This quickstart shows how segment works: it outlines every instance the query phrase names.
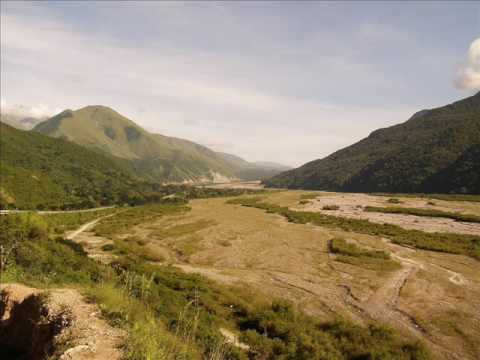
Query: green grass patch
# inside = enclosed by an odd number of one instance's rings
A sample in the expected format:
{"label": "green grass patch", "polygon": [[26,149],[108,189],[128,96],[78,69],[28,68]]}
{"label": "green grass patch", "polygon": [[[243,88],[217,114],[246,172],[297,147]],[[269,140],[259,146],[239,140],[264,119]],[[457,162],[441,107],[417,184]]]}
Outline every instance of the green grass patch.
{"label": "green grass patch", "polygon": [[456,221],[476,223],[480,223],[480,216],[459,213],[457,212],[447,212],[439,210],[423,209],[416,208],[396,207],[378,207],[368,206],[364,208],[364,211],[371,212],[377,212],[394,214],[415,215],[413,216],[429,217],[448,218]]}
{"label": "green grass patch", "polygon": [[167,238],[176,238],[195,233],[199,231],[218,224],[213,220],[200,219],[193,222],[181,224],[174,225],[166,228],[157,229],[151,232],[150,235],[160,240]]}
{"label": "green grass patch", "polygon": [[300,196],[300,200],[311,200],[315,199],[320,196],[319,194],[315,193],[306,193],[308,194],[303,194]]}
{"label": "green grass patch", "polygon": [[114,216],[102,220],[95,226],[94,230],[97,235],[109,238],[113,238],[116,234],[125,233],[134,226],[147,222],[152,222],[163,216],[180,213],[189,210],[189,207],[183,205],[167,204],[169,205],[161,204],[150,204],[141,206],[125,208],[120,211]]}
{"label": "green grass patch", "polygon": [[335,238],[331,240],[330,246],[332,253],[338,254],[355,257],[365,257],[376,258],[386,260],[390,260],[390,254],[384,251],[376,250],[370,250],[362,248],[355,244],[347,242],[345,239],[339,238]]}
{"label": "green grass patch", "polygon": [[337,255],[336,260],[342,262],[357,266],[365,267],[372,270],[383,271],[392,271],[401,268],[401,265],[390,258],[390,254],[384,251],[376,250],[370,250],[362,248],[355,244],[347,242],[345,239],[339,238],[333,238],[330,243],[330,251]]}
{"label": "green grass patch", "polygon": [[50,231],[54,232],[57,234],[63,234],[67,231],[75,229],[84,224],[88,222],[92,221],[96,219],[119,211],[119,208],[112,208],[108,209],[94,211],[78,212],[66,213],[44,214],[41,215],[48,226]]}
{"label": "green grass patch", "polygon": [[333,211],[339,210],[341,208],[337,205],[324,205],[322,208],[322,210]]}
{"label": "green grass patch", "polygon": [[396,198],[391,198],[387,200],[388,203],[395,204],[399,204],[403,202]]}
{"label": "green grass patch", "polygon": [[291,210],[287,207],[284,207],[273,204],[259,202],[257,198],[239,198],[228,201],[231,204],[235,204],[262,209],[270,213],[280,214],[286,217],[290,222],[303,224],[307,223],[332,228],[337,228],[347,231],[359,233],[386,237],[399,244],[411,246],[421,249],[456,254],[462,254],[480,260],[480,236],[448,233],[428,233],[417,230],[410,230],[404,229],[399,226],[390,224],[381,224],[373,223],[367,220],[343,218],[316,212],[298,211]]}

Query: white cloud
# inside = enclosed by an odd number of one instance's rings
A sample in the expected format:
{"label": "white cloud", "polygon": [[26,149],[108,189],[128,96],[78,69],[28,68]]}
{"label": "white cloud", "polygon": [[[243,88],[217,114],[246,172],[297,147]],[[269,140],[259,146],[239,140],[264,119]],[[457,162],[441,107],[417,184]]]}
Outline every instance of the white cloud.
{"label": "white cloud", "polygon": [[52,108],[47,105],[43,104],[32,105],[14,104],[8,104],[5,99],[1,99],[1,104],[0,108],[2,114],[8,114],[15,117],[20,118],[25,118],[44,119],[52,116],[62,111],[64,109],[58,108]]}
{"label": "white cloud", "polygon": [[464,64],[460,68],[457,75],[456,82],[457,87],[462,89],[473,90],[480,90],[480,38],[475,39],[469,47],[468,57]]}
{"label": "white cloud", "polygon": [[[372,75],[371,68],[358,63],[348,56],[330,54],[320,46],[326,37],[318,35],[309,46],[282,47],[278,52],[272,50],[272,44],[263,42],[242,53],[206,51],[185,47],[178,51],[154,42],[152,46],[143,47],[98,33],[78,30],[62,20],[46,13],[36,17],[14,14],[2,13],[1,30],[1,90],[9,104],[45,104],[32,107],[18,105],[16,111],[49,115],[61,108],[78,108],[92,103],[110,106],[146,128],[168,135],[186,138],[203,144],[214,144],[215,149],[233,152],[250,160],[273,160],[291,165],[299,165],[307,161],[324,156],[365,136],[374,129],[404,120],[417,109],[386,105],[374,107],[348,105],[337,106],[322,103],[318,98],[301,96],[307,93],[314,94],[317,89],[330,89],[343,76],[360,88],[392,80]],[[223,34],[219,37],[238,40],[240,34]],[[260,42],[259,31],[245,37]],[[349,47],[335,40],[335,46]],[[291,88],[301,91],[298,95]],[[367,34],[376,32],[368,29]]]}

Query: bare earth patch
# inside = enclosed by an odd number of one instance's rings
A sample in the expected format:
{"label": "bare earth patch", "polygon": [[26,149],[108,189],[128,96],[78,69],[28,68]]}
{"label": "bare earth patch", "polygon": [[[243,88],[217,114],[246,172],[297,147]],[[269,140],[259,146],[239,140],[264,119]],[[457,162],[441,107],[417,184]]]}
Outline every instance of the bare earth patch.
{"label": "bare earth patch", "polygon": [[47,291],[31,288],[18,284],[0,285],[3,296],[2,304],[6,307],[0,319],[0,343],[25,355],[27,359],[39,360],[46,359],[48,355],[53,355],[62,360],[101,360],[105,359],[119,360],[123,357],[119,348],[125,335],[122,330],[110,326],[100,316],[99,310],[94,304],[88,303],[78,291],[73,289],[52,289]]}

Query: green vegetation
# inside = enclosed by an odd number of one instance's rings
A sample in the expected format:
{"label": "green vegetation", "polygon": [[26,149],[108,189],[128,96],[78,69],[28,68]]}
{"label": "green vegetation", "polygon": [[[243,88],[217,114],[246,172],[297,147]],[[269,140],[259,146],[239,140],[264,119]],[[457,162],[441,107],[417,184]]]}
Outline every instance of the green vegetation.
{"label": "green vegetation", "polygon": [[48,231],[54,233],[59,234],[63,234],[67,231],[72,230],[77,228],[81,225],[93,220],[97,219],[101,217],[110,215],[120,210],[117,208],[108,208],[110,209],[105,209],[93,211],[78,212],[62,213],[58,213],[42,214],[43,221],[48,225]]}
{"label": "green vegetation", "polygon": [[299,205],[305,205],[309,203],[310,201],[311,200],[316,199],[316,198],[321,195],[314,193],[308,193],[306,194],[302,194],[300,197]]}
{"label": "green vegetation", "polygon": [[391,198],[386,202],[393,204],[399,204],[403,202],[396,198]]}
{"label": "green vegetation", "polygon": [[95,226],[94,230],[97,235],[109,238],[113,238],[114,234],[124,233],[134,226],[146,222],[152,222],[161,217],[167,215],[184,212],[189,210],[189,206],[181,205],[149,204],[149,205],[140,206],[136,207],[126,208],[121,211],[116,215],[105,219]]}
{"label": "green vegetation", "polygon": [[341,208],[337,205],[324,205],[322,208],[322,210],[333,211],[339,210]]}
{"label": "green vegetation", "polygon": [[[26,282],[36,286],[66,286],[79,288],[101,307],[103,313],[112,324],[125,328],[129,334],[124,348],[126,357],[131,360],[156,359],[353,359],[367,358],[403,360],[428,359],[429,355],[421,344],[402,341],[392,330],[374,325],[362,327],[343,320],[322,323],[297,311],[291,304],[281,301],[267,302],[247,288],[221,286],[198,275],[184,273],[172,267],[151,265],[133,252],[127,252],[110,266],[101,264],[90,259],[78,244],[52,237],[44,217],[34,214],[0,216],[0,245],[9,249],[8,260],[2,264],[2,281],[15,281]],[[118,224],[125,227],[139,220],[141,214],[150,219],[158,212],[159,216],[185,210],[183,205],[157,205],[134,210],[130,215],[136,219],[130,221],[126,211],[118,214],[123,220]],[[224,343],[219,327],[235,329],[241,334],[241,339],[250,346],[250,351],[244,351]],[[111,217],[103,220],[110,224],[102,229],[110,234],[116,233]]]}
{"label": "green vegetation", "polygon": [[355,244],[348,242],[344,239],[340,238],[333,238],[330,245],[332,253],[343,255],[355,257],[366,257],[377,258],[386,260],[390,259],[390,255],[384,251],[376,250],[369,250],[361,248]]}
{"label": "green vegetation", "polygon": [[332,253],[337,254],[336,260],[342,262],[358,266],[362,266],[374,270],[380,270],[389,271],[398,269],[402,266],[396,262],[390,259],[390,254],[386,252],[378,250],[368,250],[360,247],[353,243],[349,243],[345,239],[339,238],[333,238],[330,243],[330,249]]}
{"label": "green vegetation", "polygon": [[0,206],[4,208],[51,209],[83,208],[110,204],[120,201],[121,193],[127,193],[131,187],[139,187],[129,168],[119,160],[96,154],[77,145],[56,139],[52,139],[37,133],[20,131],[0,122],[1,175]]}
{"label": "green vegetation", "polygon": [[300,197],[301,200],[310,200],[315,199],[319,196],[321,196],[317,193],[308,193],[306,194],[302,194]]}
{"label": "green vegetation", "polygon": [[480,236],[458,234],[442,233],[428,233],[417,230],[408,230],[392,224],[381,224],[373,223],[367,220],[343,218],[324,214],[316,212],[296,211],[291,210],[287,207],[282,207],[274,204],[262,203],[259,197],[231,199],[228,203],[235,204],[262,209],[270,213],[276,213],[285,216],[290,222],[299,223],[311,223],[315,225],[341,229],[347,231],[386,237],[399,244],[411,246],[422,249],[457,254],[464,254],[480,260]]}
{"label": "green vegetation", "polygon": [[179,224],[156,230],[149,235],[156,237],[154,238],[159,239],[163,239],[173,237],[180,237],[184,235],[191,234],[206,228],[212,226],[216,225],[216,222],[212,220],[207,220],[201,219],[194,222],[189,223]]}
{"label": "green vegetation", "polygon": [[265,181],[266,185],[271,187],[358,192],[431,193],[480,194],[480,121],[480,92],[473,96],[446,106],[417,113],[405,123],[374,131],[366,138],[355,144],[338,151],[325,158],[310,162],[296,169],[285,172]]}
{"label": "green vegetation", "polygon": [[378,207],[368,206],[364,208],[364,211],[371,212],[377,212],[395,214],[402,214],[418,216],[429,217],[433,217],[448,218],[457,221],[477,223],[480,223],[480,216],[451,212],[447,212],[439,210],[423,209],[416,208],[396,207]]}

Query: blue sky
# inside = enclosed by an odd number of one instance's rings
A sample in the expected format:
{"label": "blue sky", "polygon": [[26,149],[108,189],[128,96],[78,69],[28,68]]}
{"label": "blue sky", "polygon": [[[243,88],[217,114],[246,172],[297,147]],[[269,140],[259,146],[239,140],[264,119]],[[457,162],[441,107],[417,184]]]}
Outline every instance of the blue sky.
{"label": "blue sky", "polygon": [[7,109],[23,104],[40,113],[52,113],[65,108],[74,109],[91,104],[108,105],[152,131],[193,140],[221,151],[231,152],[251,160],[273,160],[295,166],[326,155],[367,135],[374,129],[405,121],[417,110],[439,106],[470,95],[480,89],[480,41],[474,42],[480,35],[480,3],[472,2],[209,2],[17,2],[1,1],[1,88],[2,106]]}

